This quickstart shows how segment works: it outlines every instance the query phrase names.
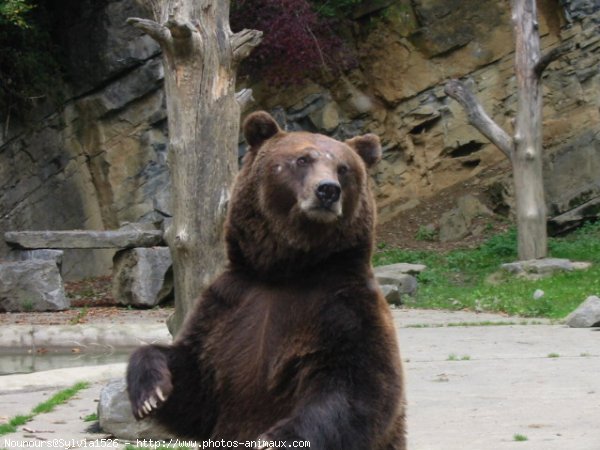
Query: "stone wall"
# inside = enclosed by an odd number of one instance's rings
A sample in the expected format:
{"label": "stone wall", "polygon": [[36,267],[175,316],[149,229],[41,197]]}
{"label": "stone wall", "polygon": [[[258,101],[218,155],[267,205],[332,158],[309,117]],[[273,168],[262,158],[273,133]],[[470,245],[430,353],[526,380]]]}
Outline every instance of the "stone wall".
{"label": "stone wall", "polygon": [[[69,62],[69,88],[68,99],[59,111],[47,113],[48,105],[42,105],[34,111],[35,119],[23,125],[15,124],[0,139],[0,232],[11,230],[114,229],[124,221],[157,220],[155,209],[167,210],[164,200],[168,197],[168,173],[166,165],[166,116],[162,86],[163,70],[158,47],[153,41],[125,23],[126,18],[135,15],[147,15],[132,1],[103,1],[105,2],[76,1],[67,9],[69,13],[61,35]],[[110,272],[113,251],[66,251],[63,270],[67,279]],[[9,250],[0,239],[0,259]]]}
{"label": "stone wall", "polygon": [[[286,90],[254,85],[255,108],[269,109],[287,128],[319,131],[341,139],[369,131],[382,136],[385,157],[373,174],[382,223],[394,219],[397,215],[454,184],[474,179],[477,190],[493,194],[499,211],[508,209],[512,203],[509,167],[501,153],[469,125],[461,107],[443,93],[443,83],[452,76],[467,79],[493,118],[510,132],[515,106],[512,43],[509,3],[502,0],[398,0],[368,2],[369,8],[357,10],[354,34],[359,61],[358,69],[338,79]],[[69,0],[60,38],[69,62],[69,95],[60,110],[41,104],[27,124],[21,125],[12,120],[10,128],[0,130],[0,231],[32,229],[114,229],[125,221],[158,221],[169,215],[166,121],[159,50],[152,40],[124,23],[128,16],[148,16],[133,0]],[[547,195],[550,215],[560,216],[579,207],[597,215],[600,188],[600,5],[594,0],[544,0],[540,2],[540,30],[545,51],[568,39],[578,47],[548,68],[544,78],[544,106]],[[88,252],[82,254],[66,253],[64,267],[67,278],[110,272],[112,252],[97,252],[92,258]],[[9,250],[0,240],[0,260]],[[494,177],[487,176],[492,166],[500,169]]]}

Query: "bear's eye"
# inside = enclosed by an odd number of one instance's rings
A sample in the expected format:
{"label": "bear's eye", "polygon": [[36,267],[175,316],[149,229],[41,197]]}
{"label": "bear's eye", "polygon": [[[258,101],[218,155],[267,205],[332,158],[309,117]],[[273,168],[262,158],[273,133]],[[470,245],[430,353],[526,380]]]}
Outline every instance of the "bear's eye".
{"label": "bear's eye", "polygon": [[299,157],[296,161],[297,166],[301,166],[300,167],[308,165],[310,162],[309,158],[305,156],[301,156],[303,157]]}
{"label": "bear's eye", "polygon": [[339,175],[345,175],[348,171],[349,170],[348,166],[344,165],[340,165],[337,170]]}

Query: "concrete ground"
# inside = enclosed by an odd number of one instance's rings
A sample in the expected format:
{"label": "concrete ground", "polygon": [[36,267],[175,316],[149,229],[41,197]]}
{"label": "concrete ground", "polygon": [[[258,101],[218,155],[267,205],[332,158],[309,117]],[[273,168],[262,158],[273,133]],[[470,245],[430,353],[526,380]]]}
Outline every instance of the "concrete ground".
{"label": "concrete ground", "polygon": [[[545,321],[529,321],[490,314],[412,310],[394,310],[405,368],[408,405],[409,450],[504,450],[600,450],[600,332],[595,329],[572,329]],[[0,436],[0,449],[22,448],[25,440],[55,448],[111,447],[114,442],[97,440],[109,437],[105,433],[93,431],[83,417],[95,412],[100,390],[105,380],[123,375],[124,364],[54,370],[25,375],[0,376],[0,422],[20,413],[25,413],[60,389],[81,380],[92,381],[91,386],[53,412],[38,415],[15,433]]]}

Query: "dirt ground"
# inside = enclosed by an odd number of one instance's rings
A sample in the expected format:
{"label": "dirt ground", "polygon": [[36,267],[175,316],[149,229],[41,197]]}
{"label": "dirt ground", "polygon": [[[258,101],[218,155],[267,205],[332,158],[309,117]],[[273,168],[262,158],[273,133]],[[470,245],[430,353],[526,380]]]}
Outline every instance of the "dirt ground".
{"label": "dirt ground", "polygon": [[510,222],[504,217],[500,215],[476,219],[471,228],[486,228],[486,232],[478,235],[472,235],[455,242],[443,242],[422,240],[417,237],[420,228],[431,224],[438,230],[440,217],[446,212],[456,207],[456,200],[465,195],[470,194],[477,197],[492,210],[496,209],[497,205],[490,204],[489,197],[483,190],[481,181],[486,178],[491,178],[501,173],[503,169],[499,167],[495,167],[486,170],[474,178],[450,187],[427,199],[422,199],[418,206],[402,213],[384,224],[378,226],[376,232],[376,243],[380,246],[384,245],[384,250],[395,248],[440,251],[446,251],[461,248],[473,248],[480,244],[490,236],[504,231],[510,226]]}

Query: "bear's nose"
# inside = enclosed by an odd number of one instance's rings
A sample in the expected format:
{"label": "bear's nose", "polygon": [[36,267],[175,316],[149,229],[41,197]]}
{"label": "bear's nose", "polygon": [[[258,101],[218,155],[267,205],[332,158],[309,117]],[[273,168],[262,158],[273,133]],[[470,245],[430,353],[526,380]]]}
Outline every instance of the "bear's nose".
{"label": "bear's nose", "polygon": [[339,200],[341,192],[341,186],[337,182],[331,181],[323,181],[318,184],[316,191],[316,195],[317,197],[325,207],[330,207],[334,203]]}

